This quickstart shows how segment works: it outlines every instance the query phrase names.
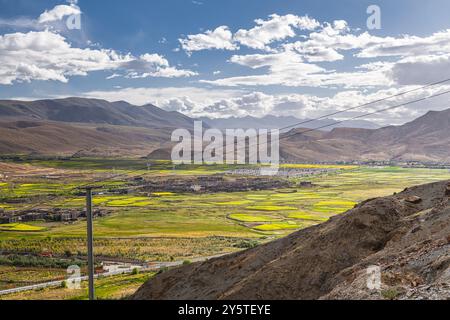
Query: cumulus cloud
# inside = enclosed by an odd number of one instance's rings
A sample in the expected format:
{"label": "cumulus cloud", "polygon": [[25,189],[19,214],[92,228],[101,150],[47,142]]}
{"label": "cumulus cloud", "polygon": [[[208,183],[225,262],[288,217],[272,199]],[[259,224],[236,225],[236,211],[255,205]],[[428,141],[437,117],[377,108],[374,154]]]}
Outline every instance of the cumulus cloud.
{"label": "cumulus cloud", "polygon": [[437,55],[425,55],[414,57],[410,57],[402,59],[393,65],[391,72],[391,76],[398,85],[410,85],[419,84],[423,85],[437,81],[449,78],[450,62],[450,52],[449,54]]}
{"label": "cumulus cloud", "polygon": [[31,30],[44,30],[48,28],[57,29],[62,29],[62,20],[66,17],[72,15],[79,15],[82,13],[80,9],[73,0],[70,5],[58,5],[51,9],[44,12],[36,19],[25,17],[14,18],[10,19],[0,18],[0,27],[7,27],[12,28],[16,30],[26,29]]}
{"label": "cumulus cloud", "polygon": [[[139,88],[125,88],[112,91],[92,91],[83,95],[87,97],[105,99],[112,101],[124,100],[137,105],[151,103],[169,111],[178,111],[193,117],[207,116],[213,118],[236,116],[238,117],[251,116],[261,117],[269,114],[280,116],[294,116],[300,119],[308,119],[320,117],[330,113],[361,105],[416,88],[418,86],[407,86],[402,88],[395,88],[383,89],[371,92],[364,90],[346,90],[338,92],[330,96],[319,96],[311,94],[292,93],[288,94],[269,94],[257,91],[227,90],[207,89],[195,87]],[[442,110],[448,108],[446,96],[435,98],[366,117],[364,119],[375,122],[381,125],[394,124],[401,124],[414,119],[430,110]],[[450,89],[450,85],[444,87],[430,87],[425,90],[417,91],[382,102],[363,107],[334,116],[335,119],[343,120],[407,102]]]}
{"label": "cumulus cloud", "polygon": [[348,88],[366,86],[370,87],[390,85],[393,81],[388,77],[389,65],[383,67],[368,69],[369,65],[365,66],[360,66],[361,71],[349,72],[337,72],[327,70],[315,64],[303,62],[301,55],[291,51],[287,51],[279,53],[269,54],[235,55],[231,57],[230,62],[254,69],[267,69],[264,74],[232,77],[213,80],[201,80],[201,82],[221,86],[256,86],[279,85],[295,87],[318,87],[341,86]]}
{"label": "cumulus cloud", "polygon": [[[308,119],[321,117],[327,114],[358,106],[416,88],[416,86],[409,86],[401,89],[393,88],[380,90],[369,93],[358,90],[348,90],[339,92],[329,97],[321,97],[309,94],[266,94],[259,92],[251,92],[238,97],[223,99],[203,108],[202,112],[213,117],[244,116],[250,115],[260,117],[268,114],[280,116],[294,116],[300,119]],[[447,108],[446,96],[432,99],[368,116],[363,119],[375,122],[381,125],[396,124],[402,124],[418,117],[430,110],[442,110]],[[419,91],[403,96],[399,96],[381,103],[377,103],[339,114],[333,117],[339,120],[344,120],[374,112],[390,106],[396,106],[443,91],[450,90],[450,85],[443,88],[428,88],[423,91]]]}
{"label": "cumulus cloud", "polygon": [[58,5],[56,6],[52,9],[48,11],[47,10],[39,16],[38,21],[40,23],[46,23],[60,20],[65,17],[71,15],[77,15],[81,14],[81,9],[74,4],[70,4],[72,5]]}
{"label": "cumulus cloud", "polygon": [[131,58],[124,62],[120,64],[121,68],[126,70],[126,77],[131,78],[163,77],[171,78],[176,77],[188,77],[192,76],[197,75],[197,73],[189,70],[181,70],[171,66],[166,58],[158,54],[147,54],[142,55],[137,58]]}
{"label": "cumulus cloud", "polygon": [[271,14],[268,20],[255,19],[256,26],[250,29],[239,29],[234,35],[227,26],[221,26],[212,31],[209,30],[204,33],[192,35],[188,35],[186,39],[179,39],[182,49],[189,53],[196,51],[211,49],[234,50],[239,49],[239,45],[243,45],[251,48],[258,49],[271,50],[267,45],[275,41],[279,41],[296,35],[295,29],[302,30],[313,30],[320,25],[317,21],[307,16],[298,16],[291,14],[282,16],[275,14]]}
{"label": "cumulus cloud", "polygon": [[136,105],[143,105],[148,103],[152,103],[167,110],[176,111],[182,111],[188,114],[193,115],[200,111],[205,107],[221,100],[242,96],[246,92],[241,90],[227,89],[228,90],[206,88],[194,87],[177,87],[147,88],[143,87],[137,88],[124,88],[112,91],[104,90],[91,91],[83,93],[84,97],[104,99],[111,101],[117,101],[124,100]]}
{"label": "cumulus cloud", "polygon": [[209,30],[202,34],[190,35],[187,36],[187,39],[179,39],[182,47],[185,51],[189,53],[195,51],[212,49],[235,50],[239,48],[233,41],[231,32],[227,26],[221,26],[213,30]]}
{"label": "cumulus cloud", "polygon": [[122,54],[110,49],[101,49],[88,47],[82,48],[75,47],[60,33],[56,27],[64,17],[82,13],[75,1],[71,1],[69,5],[58,5],[53,8],[42,13],[37,20],[23,18],[12,20],[0,20],[0,24],[31,29],[44,29],[37,31],[19,32],[0,35],[0,84],[7,85],[16,82],[29,82],[33,80],[49,80],[67,82],[70,76],[86,76],[89,72],[98,71],[112,71],[113,73],[108,79],[122,76],[130,78],[163,77],[169,78],[194,76],[198,73],[189,70],[181,69],[171,66],[166,58],[160,55],[147,53],[136,57],[130,53]]}
{"label": "cumulus cloud", "polygon": [[110,70],[123,71],[128,77],[183,77],[195,75],[197,73],[187,70],[180,70],[170,66],[166,59],[156,54],[146,54],[136,58],[130,54],[122,55],[112,50],[102,49],[80,48],[73,47],[63,36],[47,30],[47,31],[7,34],[0,37],[0,84],[11,84],[15,82],[28,82],[34,80],[53,80],[67,83],[69,76],[84,76],[93,71]]}
{"label": "cumulus cloud", "polygon": [[256,26],[250,30],[241,29],[236,32],[234,36],[235,41],[250,48],[270,50],[270,49],[267,45],[275,41],[277,41],[296,36],[295,29],[304,30],[314,30],[320,25],[317,21],[306,16],[298,16],[291,14],[280,16],[276,14],[270,15],[268,20],[259,19],[255,20]]}
{"label": "cumulus cloud", "polygon": [[397,38],[393,37],[375,38],[377,41],[372,41],[364,46],[359,46],[363,49],[357,55],[358,57],[363,58],[385,57],[390,56],[404,56],[402,57],[419,55],[445,53],[450,53],[450,29],[435,33],[427,37],[422,37],[405,35]]}
{"label": "cumulus cloud", "polygon": [[[235,55],[231,57],[230,62],[254,69],[259,69],[264,73],[230,77],[212,80],[203,80],[204,83],[222,86],[258,86],[277,85],[297,87],[334,87],[338,86],[346,88],[369,87],[384,87],[394,85],[408,85],[429,83],[446,78],[445,72],[449,66],[448,62],[450,53],[450,30],[437,32],[427,37],[410,36],[390,37],[373,36],[367,32],[359,32],[351,29],[345,20],[338,20],[331,23],[323,23],[320,28],[311,32],[304,40],[285,43],[274,52],[248,55]],[[317,63],[326,62],[332,62],[346,59],[351,52],[358,59],[377,58],[381,60],[354,65],[353,70],[338,71],[325,69]],[[388,61],[382,60],[386,57],[391,57]]]}
{"label": "cumulus cloud", "polygon": [[217,117],[234,115],[232,116],[244,116],[248,115],[257,116],[263,116],[270,112],[272,108],[273,101],[273,97],[260,92],[253,92],[248,94],[245,94],[239,97],[227,99],[223,99],[207,106],[202,109],[202,112],[206,113],[210,116]]}

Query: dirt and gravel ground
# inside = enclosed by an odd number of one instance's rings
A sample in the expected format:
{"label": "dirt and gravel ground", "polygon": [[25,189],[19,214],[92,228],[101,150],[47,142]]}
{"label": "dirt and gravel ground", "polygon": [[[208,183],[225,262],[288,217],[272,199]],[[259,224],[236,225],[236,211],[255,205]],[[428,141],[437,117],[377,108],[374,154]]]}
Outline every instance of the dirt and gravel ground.
{"label": "dirt and gravel ground", "polygon": [[[143,285],[131,298],[136,299],[241,299],[245,300],[262,299],[450,299],[450,231],[449,180],[411,188],[393,196],[368,200],[358,205],[353,209],[322,224],[299,231],[286,237],[249,250],[173,269],[156,276]],[[369,289],[367,285],[367,268],[375,265],[381,268],[381,287]]]}

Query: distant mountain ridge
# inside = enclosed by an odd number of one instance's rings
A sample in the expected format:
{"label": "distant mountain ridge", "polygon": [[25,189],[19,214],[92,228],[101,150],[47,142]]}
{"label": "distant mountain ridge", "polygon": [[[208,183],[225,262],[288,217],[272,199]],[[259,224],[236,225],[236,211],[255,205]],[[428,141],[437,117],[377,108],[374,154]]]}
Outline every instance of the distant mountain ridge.
{"label": "distant mountain ridge", "polygon": [[[0,154],[75,154],[127,156],[167,155],[173,144],[169,139],[173,130],[179,128],[193,129],[194,119],[177,112],[168,112],[150,104],[143,106],[135,106],[123,101],[113,102],[96,99],[69,98],[52,100],[24,101],[0,100]],[[285,161],[310,162],[324,162],[364,160],[386,160],[434,162],[450,162],[450,109],[442,111],[431,111],[415,120],[400,126],[391,126],[373,129],[360,127],[372,126],[370,122],[361,122],[357,123],[345,122],[330,126],[331,131],[311,130],[303,123],[304,128],[289,129],[281,134],[280,149],[281,159]],[[242,118],[218,119],[213,120],[204,118],[204,127],[229,128],[276,128],[285,127],[302,121],[293,117],[268,116],[260,118],[249,117]],[[309,127],[315,128],[332,123],[336,120],[324,119],[320,123],[308,122]]]}
{"label": "distant mountain ridge", "polygon": [[[379,129],[380,126],[369,121],[363,120],[352,120],[341,123],[337,120],[324,118],[320,120],[304,119],[300,119],[293,116],[281,116],[267,115],[260,118],[250,116],[242,117],[236,117],[212,119],[205,117],[198,118],[214,128],[223,129],[229,128],[230,129],[241,128],[245,129],[249,128],[262,129],[275,129],[289,127],[287,130],[299,127],[313,129],[323,127],[321,130],[325,131],[329,131],[335,128],[343,127],[350,128]],[[306,122],[308,123],[299,124],[299,123]]]}
{"label": "distant mountain ridge", "polygon": [[400,126],[389,126],[374,130],[351,128],[336,128],[329,132],[314,131],[304,134],[302,129],[291,130],[281,144],[282,157],[286,159],[309,161],[334,161],[357,160],[373,160],[426,161],[450,162],[450,109],[442,111],[431,111],[420,117],[410,122]]}
{"label": "distant mountain ridge", "polygon": [[178,112],[169,112],[150,104],[142,106],[135,106],[124,101],[110,102],[98,99],[74,98],[68,98],[64,99],[27,101],[0,100],[0,120],[20,120],[51,121],[75,123],[89,123],[146,127],[154,128],[163,127],[181,128],[193,126],[193,119],[190,118]]}

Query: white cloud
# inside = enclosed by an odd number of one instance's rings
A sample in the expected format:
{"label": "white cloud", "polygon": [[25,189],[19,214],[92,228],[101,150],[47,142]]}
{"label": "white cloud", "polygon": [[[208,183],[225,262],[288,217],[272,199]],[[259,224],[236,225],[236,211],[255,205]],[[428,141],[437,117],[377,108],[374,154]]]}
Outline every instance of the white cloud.
{"label": "white cloud", "polygon": [[[345,88],[370,87],[384,87],[394,85],[403,85],[422,84],[436,81],[446,78],[445,70],[449,68],[450,42],[450,29],[445,31],[437,32],[427,37],[410,36],[406,35],[399,37],[385,37],[373,36],[367,32],[359,33],[348,26],[346,21],[338,20],[331,23],[324,23],[320,29],[309,34],[304,40],[283,44],[276,52],[248,55],[234,55],[229,62],[263,71],[263,73],[239,76],[213,80],[205,80],[201,82],[223,86],[253,86],[276,85],[299,87],[331,87],[340,86]],[[380,61],[375,61],[354,66],[353,70],[348,68],[342,71],[327,70],[316,63],[344,60],[351,51],[357,59],[380,58]],[[397,57],[397,60],[382,61],[383,57]]]}
{"label": "white cloud", "polygon": [[53,80],[67,83],[69,76],[84,76],[93,71],[110,70],[122,70],[128,75],[144,77],[182,77],[196,75],[190,70],[180,70],[170,66],[167,60],[156,54],[151,55],[146,54],[136,58],[129,54],[125,55],[119,54],[113,50],[84,48],[76,48],[71,46],[63,36],[49,31],[36,32],[32,31],[27,33],[16,33],[0,36],[0,84],[11,84],[15,81],[22,82],[28,82],[34,80]]}
{"label": "white cloud", "polygon": [[273,104],[273,97],[260,92],[251,92],[253,93],[245,94],[239,97],[219,100],[203,108],[202,112],[206,114],[210,117],[237,116],[245,116],[249,115],[256,116],[263,116],[267,114],[271,111]]}
{"label": "white cloud", "polygon": [[268,20],[259,19],[255,20],[256,26],[250,30],[241,29],[236,32],[234,36],[234,41],[251,48],[263,50],[271,50],[266,46],[270,43],[292,37],[296,35],[295,29],[304,30],[313,30],[321,25],[317,21],[306,16],[302,16],[302,17],[291,14],[280,16],[276,14],[270,15]]}
{"label": "white cloud", "polygon": [[450,78],[449,74],[450,66],[450,53],[446,54],[440,55],[425,55],[405,58],[395,63],[391,70],[391,76],[398,85],[410,85],[419,84],[423,85]]}
{"label": "white cloud", "polygon": [[188,114],[193,115],[205,107],[214,103],[217,101],[241,96],[246,92],[241,90],[223,90],[207,88],[191,87],[175,87],[153,88],[144,88],[124,88],[120,90],[110,91],[95,91],[85,92],[82,96],[93,98],[105,99],[109,101],[115,101],[124,100],[136,105],[143,105],[148,103],[152,103],[167,110],[182,110]]}
{"label": "white cloud", "polygon": [[343,86],[347,88],[366,86],[372,87],[389,85],[392,81],[388,77],[389,65],[373,69],[367,69],[367,66],[360,66],[364,71],[350,72],[331,72],[315,64],[302,62],[302,56],[291,51],[282,52],[282,53],[268,54],[240,55],[231,56],[231,62],[255,69],[268,69],[265,73],[257,75],[241,76],[225,78],[214,80],[201,80],[201,82],[221,86],[258,86],[277,85],[297,87],[307,86],[312,87]]}
{"label": "white cloud", "polygon": [[53,29],[63,29],[61,24],[61,20],[65,17],[72,15],[78,15],[82,13],[80,9],[73,0],[70,5],[58,5],[51,9],[44,12],[36,19],[26,17],[22,17],[10,19],[0,18],[0,26],[3,26],[16,29],[43,30],[50,27]]}
{"label": "white cloud", "polygon": [[[418,86],[410,86],[400,89],[394,88],[365,93],[358,90],[341,91],[330,97],[321,97],[309,94],[266,94],[259,92],[252,92],[236,97],[220,100],[201,109],[198,113],[214,117],[245,116],[263,116],[269,114],[281,116],[294,116],[301,119],[308,119],[321,117],[327,114],[353,107],[355,107],[409,90],[416,88]],[[436,98],[364,117],[363,119],[375,122],[381,125],[396,124],[402,124],[418,117],[430,110],[442,110],[448,108],[445,95]],[[442,88],[428,88],[423,91],[419,91],[387,100],[381,103],[377,103],[339,114],[333,117],[341,120],[346,120],[356,116],[364,115],[391,106],[395,106],[440,92],[450,90],[450,85]]]}
{"label": "white cloud", "polygon": [[426,37],[411,36],[407,35],[397,38],[392,37],[378,38],[371,38],[377,40],[366,44],[366,46],[359,46],[362,48],[361,52],[357,54],[358,57],[363,58],[383,57],[392,56],[404,56],[402,57],[410,56],[432,54],[450,53],[450,29],[435,33],[430,36]]}
{"label": "white cloud", "polygon": [[142,55],[137,58],[132,58],[125,62],[121,63],[121,68],[126,69],[126,77],[131,78],[163,77],[171,78],[176,77],[187,77],[197,75],[197,73],[189,70],[181,70],[171,67],[167,59],[162,56],[158,54],[149,54],[147,53]]}
{"label": "white cloud", "polygon": [[235,50],[239,48],[233,43],[232,38],[232,34],[227,26],[221,26],[212,31],[209,30],[202,34],[190,35],[187,36],[187,39],[179,39],[182,47],[186,52],[190,52],[204,50],[212,49]]}
{"label": "white cloud", "polygon": [[78,1],[72,0],[69,5],[58,5],[53,8],[42,13],[37,20],[24,18],[9,20],[0,20],[0,25],[5,25],[42,31],[19,32],[0,35],[0,84],[11,84],[15,82],[29,82],[33,80],[51,80],[63,82],[68,82],[68,78],[72,76],[84,76],[93,71],[105,71],[109,70],[115,72],[106,79],[122,76],[130,78],[163,77],[169,78],[195,76],[197,72],[177,68],[170,65],[167,59],[160,55],[147,53],[137,57],[130,54],[121,54],[111,49],[96,49],[101,46],[82,48],[73,47],[65,37],[58,32],[62,19],[67,16],[81,13],[80,8],[76,5]]}
{"label": "white cloud", "polygon": [[28,82],[32,80],[54,80],[64,82],[68,81],[67,77],[75,75],[85,75],[91,71],[114,68],[116,63],[120,62],[122,58],[111,51],[73,48],[65,40],[63,36],[47,31],[41,32],[15,33],[0,36],[0,84],[10,84],[14,81],[24,82]]}
{"label": "white cloud", "polygon": [[81,11],[79,7],[78,7],[74,4],[70,5],[58,5],[56,6],[52,9],[48,11],[47,10],[39,16],[38,21],[40,23],[46,23],[56,21],[58,21],[67,16],[72,15],[77,15],[81,14]]}
{"label": "white cloud", "polygon": [[307,16],[298,16],[291,14],[282,16],[275,14],[271,14],[268,20],[259,19],[255,20],[256,26],[248,30],[244,29],[239,29],[234,35],[227,26],[221,26],[212,31],[209,30],[204,33],[192,35],[188,35],[186,39],[179,39],[182,49],[189,53],[196,51],[214,49],[231,50],[235,50],[239,49],[239,44],[252,48],[257,49],[273,51],[267,46],[275,41],[279,41],[296,35],[296,29],[301,30],[313,30],[320,26],[317,21]]}

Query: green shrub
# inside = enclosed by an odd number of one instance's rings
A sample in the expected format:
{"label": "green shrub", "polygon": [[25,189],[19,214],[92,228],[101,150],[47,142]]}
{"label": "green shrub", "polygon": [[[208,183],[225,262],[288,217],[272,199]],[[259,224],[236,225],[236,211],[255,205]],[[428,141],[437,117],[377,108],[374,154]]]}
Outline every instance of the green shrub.
{"label": "green shrub", "polygon": [[244,240],[235,244],[234,247],[239,248],[246,249],[253,248],[259,245],[258,241],[254,240]]}
{"label": "green shrub", "polygon": [[157,274],[161,274],[169,270],[169,268],[167,267],[162,267],[158,270]]}
{"label": "green shrub", "polygon": [[381,293],[382,297],[389,300],[393,300],[398,297],[399,293],[397,289],[395,288],[388,288],[390,289],[383,290]]}

